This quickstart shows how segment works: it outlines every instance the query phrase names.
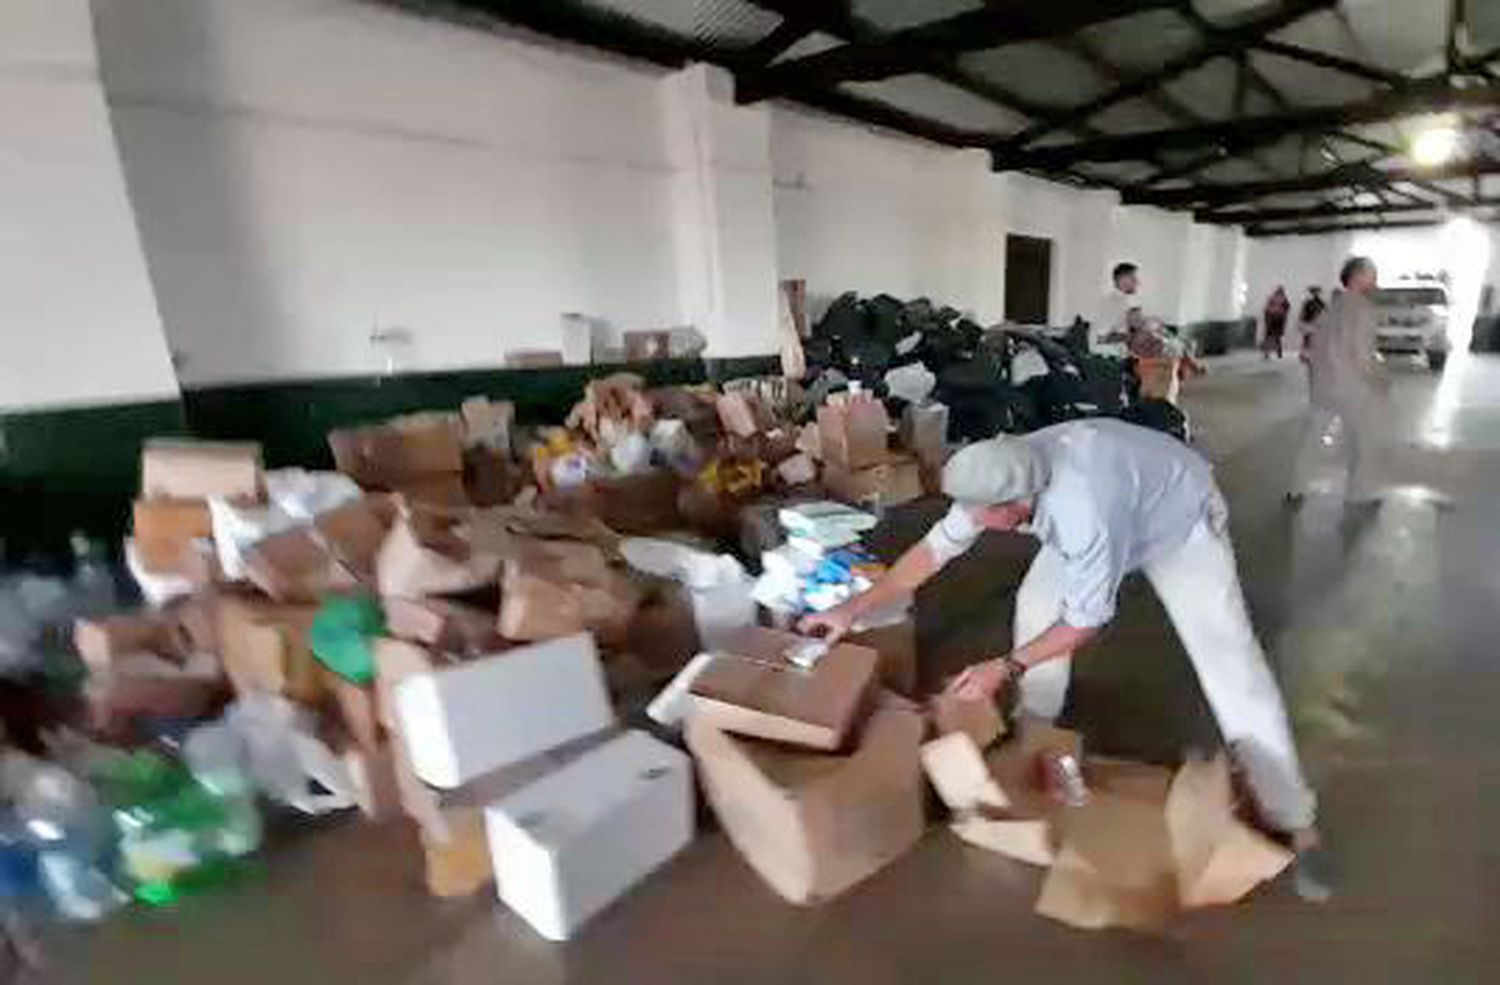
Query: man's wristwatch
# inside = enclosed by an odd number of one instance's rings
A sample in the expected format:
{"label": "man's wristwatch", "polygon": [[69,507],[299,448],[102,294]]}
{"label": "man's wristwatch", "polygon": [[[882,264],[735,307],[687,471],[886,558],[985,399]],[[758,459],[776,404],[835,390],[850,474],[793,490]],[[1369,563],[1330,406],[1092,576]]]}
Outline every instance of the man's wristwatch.
{"label": "man's wristwatch", "polygon": [[999,659],[1005,670],[1009,679],[1013,681],[1019,680],[1029,668],[1009,653]]}

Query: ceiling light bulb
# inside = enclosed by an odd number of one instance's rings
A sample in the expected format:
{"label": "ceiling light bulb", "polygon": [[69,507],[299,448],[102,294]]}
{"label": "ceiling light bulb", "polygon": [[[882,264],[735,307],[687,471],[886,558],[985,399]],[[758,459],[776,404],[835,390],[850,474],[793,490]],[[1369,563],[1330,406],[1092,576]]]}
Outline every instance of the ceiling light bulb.
{"label": "ceiling light bulb", "polygon": [[1436,166],[1447,162],[1453,157],[1458,147],[1459,139],[1458,131],[1446,125],[1426,130],[1417,135],[1412,145],[1412,159],[1421,166]]}

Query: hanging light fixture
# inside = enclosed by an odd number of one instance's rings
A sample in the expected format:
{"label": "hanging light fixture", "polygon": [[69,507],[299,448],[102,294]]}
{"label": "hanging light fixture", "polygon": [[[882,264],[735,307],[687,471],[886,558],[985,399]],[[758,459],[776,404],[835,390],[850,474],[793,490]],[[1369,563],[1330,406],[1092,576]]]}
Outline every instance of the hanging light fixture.
{"label": "hanging light fixture", "polygon": [[1430,127],[1417,134],[1411,144],[1411,157],[1418,166],[1433,167],[1447,163],[1456,155],[1460,142],[1459,130],[1447,123]]}

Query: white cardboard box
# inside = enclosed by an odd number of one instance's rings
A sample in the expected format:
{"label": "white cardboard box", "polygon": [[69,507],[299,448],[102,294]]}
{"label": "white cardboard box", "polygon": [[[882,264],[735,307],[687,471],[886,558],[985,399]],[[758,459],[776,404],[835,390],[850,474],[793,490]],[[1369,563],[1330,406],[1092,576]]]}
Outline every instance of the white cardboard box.
{"label": "white cardboard box", "polygon": [[589,919],[686,846],[693,836],[693,787],[688,756],[642,732],[629,731],[486,807],[486,824],[499,898],[549,940],[566,940]]}
{"label": "white cardboard box", "polygon": [[499,767],[519,762],[580,737],[616,724],[594,640],[585,633],[512,649],[496,655],[408,677],[395,687],[396,713],[414,772],[426,783],[450,790]]}

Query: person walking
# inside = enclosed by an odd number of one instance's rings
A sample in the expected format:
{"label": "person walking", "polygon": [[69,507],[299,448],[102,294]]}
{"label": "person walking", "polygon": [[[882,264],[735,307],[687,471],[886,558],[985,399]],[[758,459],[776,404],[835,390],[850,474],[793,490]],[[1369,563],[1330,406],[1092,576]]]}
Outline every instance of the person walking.
{"label": "person walking", "polygon": [[1206,460],[1189,447],[1161,433],[1113,419],[1087,419],[1055,425],[1023,436],[1003,435],[960,449],[943,468],[943,490],[954,502],[948,513],[867,591],[830,610],[803,618],[798,629],[838,639],[862,616],[907,596],[974,545],[984,530],[1022,530],[1042,542],[1017,594],[1012,648],[1005,655],[970,665],[949,684],[950,693],[990,700],[1003,685],[1018,686],[1023,710],[1050,721],[1060,713],[1068,690],[1072,652],[1092,641],[1115,615],[1119,588],[1128,572],[1143,571],[1158,594],[1188,654],[1226,743],[1233,746],[1264,816],[1287,834],[1298,853],[1297,889],[1306,899],[1323,900],[1332,890],[1315,825],[1315,797],[1304,778],[1279,689],[1249,619],[1228,531],[1227,507]]}
{"label": "person walking", "polygon": [[1264,334],[1262,344],[1263,359],[1269,359],[1273,349],[1278,359],[1283,358],[1283,339],[1291,304],[1283,286],[1277,286],[1267,301],[1263,313]]}
{"label": "person walking", "polygon": [[1379,500],[1382,449],[1377,428],[1382,418],[1383,388],[1375,360],[1376,311],[1371,297],[1378,284],[1378,269],[1369,257],[1355,256],[1346,261],[1339,275],[1343,290],[1335,292],[1330,304],[1305,330],[1310,330],[1310,347],[1304,351],[1309,370],[1310,402],[1287,502],[1298,506],[1308,491],[1324,447],[1324,438],[1337,421],[1341,425],[1343,454],[1348,474],[1345,497],[1348,503],[1371,503]]}
{"label": "person walking", "polygon": [[1300,357],[1304,362],[1309,358],[1312,326],[1321,315],[1327,306],[1322,297],[1321,287],[1309,284],[1299,315],[1299,329],[1302,333]]}

